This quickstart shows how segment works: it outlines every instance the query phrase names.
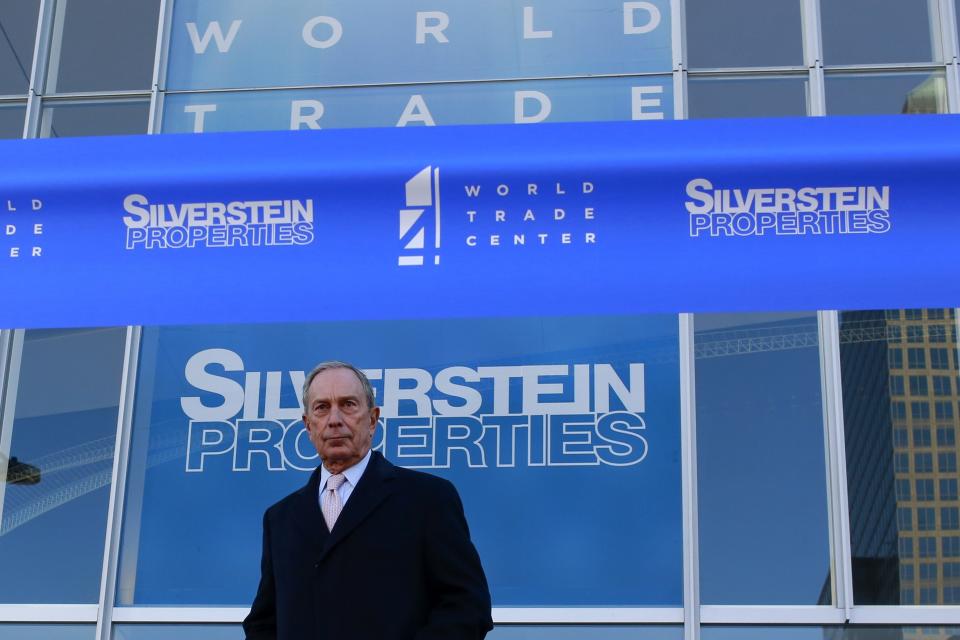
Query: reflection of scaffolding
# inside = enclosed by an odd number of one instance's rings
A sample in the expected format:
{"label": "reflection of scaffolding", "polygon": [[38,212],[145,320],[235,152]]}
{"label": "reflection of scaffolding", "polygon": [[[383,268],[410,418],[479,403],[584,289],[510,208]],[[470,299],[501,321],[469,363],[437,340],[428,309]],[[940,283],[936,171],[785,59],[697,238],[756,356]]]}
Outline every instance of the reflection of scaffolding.
{"label": "reflection of scaffolding", "polygon": [[[42,483],[30,486],[11,486],[7,488],[2,520],[0,524],[0,537],[53,509],[110,484],[112,477],[112,465],[115,439],[111,436],[86,443],[31,460],[31,464],[40,468],[43,475]],[[184,456],[186,449],[185,442],[181,439],[170,436],[161,441],[152,443],[147,466],[152,467]]]}
{"label": "reflection of scaffolding", "polygon": [[[720,330],[697,332],[695,340],[695,358],[702,359],[755,353],[770,352],[815,347],[820,343],[817,327],[809,322],[771,326],[760,326],[743,329]],[[891,333],[896,327],[888,327],[884,320],[867,320],[856,322],[845,322],[840,332],[840,344],[883,341],[896,337]]]}
{"label": "reflection of scaffolding", "polygon": [[[1,536],[66,503],[110,484],[115,437],[109,436],[50,454],[29,462],[42,470],[44,480],[36,486],[8,486],[0,529]],[[809,319],[805,321],[736,329],[725,329],[697,332],[695,338],[695,358],[702,359],[815,347],[820,343],[817,328]],[[840,336],[840,343],[885,341],[893,336],[883,319],[844,323]],[[147,468],[184,457],[186,449],[185,436],[172,434],[150,442]],[[612,345],[599,355],[594,349],[591,354],[593,358],[628,361],[630,345]],[[665,344],[647,350],[653,362],[676,359],[676,346]]]}

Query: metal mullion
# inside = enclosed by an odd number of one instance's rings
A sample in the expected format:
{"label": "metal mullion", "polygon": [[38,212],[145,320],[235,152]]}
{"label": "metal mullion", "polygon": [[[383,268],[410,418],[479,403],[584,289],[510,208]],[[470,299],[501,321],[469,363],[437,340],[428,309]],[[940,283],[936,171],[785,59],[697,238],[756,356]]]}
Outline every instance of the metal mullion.
{"label": "metal mullion", "polygon": [[110,499],[108,509],[101,577],[96,634],[97,640],[110,640],[112,629],[112,619],[116,585],[117,565],[119,551],[128,459],[129,455],[135,388],[141,331],[140,327],[128,326],[126,334],[125,351],[119,402]]}
{"label": "metal mullion", "polygon": [[825,115],[825,87],[823,67],[823,59],[821,25],[819,0],[801,0],[801,13],[803,37],[804,59],[809,71],[808,82],[809,86],[808,101],[808,116],[820,116]]}
{"label": "metal mullion", "polygon": [[[4,390],[9,370],[9,358],[12,347],[12,330],[0,330],[0,479],[5,478],[8,470],[8,458],[10,447],[10,439],[5,437],[7,427],[4,415],[5,399],[6,395]],[[2,522],[2,516],[6,483],[0,480],[0,522]]]}
{"label": "metal mullion", "polygon": [[41,103],[42,85],[45,77],[44,68],[49,56],[49,46],[54,0],[41,0],[38,16],[38,22],[34,45],[34,52],[31,70],[26,112],[23,134],[23,138],[32,138],[37,136]]}
{"label": "metal mullion", "polygon": [[472,85],[499,83],[511,83],[534,82],[553,80],[588,80],[610,78],[648,78],[663,77],[669,74],[669,70],[643,71],[627,73],[606,73],[540,76],[439,80],[411,81],[397,81],[377,83],[329,84],[314,84],[267,86],[223,87],[163,90],[170,95],[178,95],[230,93],[251,93],[271,91],[299,91],[333,89],[380,88],[406,87],[410,88],[465,84]]}
{"label": "metal mullion", "polygon": [[[8,469],[8,462],[12,440],[12,429],[14,421],[19,382],[23,345],[24,330],[20,329],[6,332],[0,348],[0,375],[6,370],[0,385],[0,440],[0,477],[5,479]],[[0,480],[0,522],[2,522],[3,509],[7,483]]]}
{"label": "metal mullion", "polygon": [[933,62],[907,63],[880,63],[862,64],[854,65],[850,64],[834,65],[825,65],[825,69],[831,72],[844,73],[866,73],[875,72],[879,73],[888,72],[906,72],[913,71],[917,72],[941,70],[943,67],[943,62]]}
{"label": "metal mullion", "polygon": [[801,75],[809,69],[805,66],[756,66],[754,67],[708,67],[689,69],[688,70],[693,76],[768,76],[775,75],[788,76]]}
{"label": "metal mullion", "polygon": [[699,546],[698,523],[696,427],[694,317],[691,313],[681,313],[678,318],[679,328],[680,387],[681,479],[683,524],[683,574],[684,640],[699,640],[701,612],[699,593]]}
{"label": "metal mullion", "polygon": [[160,133],[162,122],[163,94],[166,84],[165,80],[174,0],[161,0],[156,41],[154,64],[151,87],[151,96],[148,126],[148,132],[152,134]]}
{"label": "metal mullion", "polygon": [[955,60],[946,66],[946,80],[948,104],[948,109],[950,113],[960,113],[960,70],[958,70],[958,64]]}
{"label": "metal mullion", "polygon": [[943,57],[946,64],[945,77],[948,105],[948,112],[953,113],[960,113],[960,71],[958,67],[960,63],[960,40],[958,40],[958,18],[952,0],[940,0],[940,11]]}
{"label": "metal mullion", "polygon": [[687,101],[686,66],[685,25],[685,0],[671,0],[671,38],[673,91],[674,101],[673,111],[675,120],[688,119]]}
{"label": "metal mullion", "polygon": [[86,101],[92,99],[119,99],[128,98],[137,99],[148,98],[151,94],[149,90],[120,90],[98,91],[82,91],[47,94],[44,98],[49,101]]}
{"label": "metal mullion", "polygon": [[[48,53],[48,59],[44,61],[45,74],[40,75],[44,86],[47,80],[53,77],[53,83],[51,87],[51,92],[56,92],[58,83],[59,69],[67,0],[51,0],[54,4],[50,17],[51,23],[48,31],[49,39],[45,48]],[[41,95],[46,90],[41,90]]]}
{"label": "metal mullion", "polygon": [[944,63],[948,64],[955,63],[958,57],[958,45],[956,17],[952,0],[938,0],[937,5],[939,20],[939,27],[940,46],[942,55],[941,58]]}
{"label": "metal mullion", "polygon": [[839,340],[839,313],[835,311],[818,311],[822,397],[828,498],[828,519],[830,530],[832,579],[835,595],[835,606],[843,611],[845,621],[850,619],[853,603],[853,584],[845,448],[845,442]]}

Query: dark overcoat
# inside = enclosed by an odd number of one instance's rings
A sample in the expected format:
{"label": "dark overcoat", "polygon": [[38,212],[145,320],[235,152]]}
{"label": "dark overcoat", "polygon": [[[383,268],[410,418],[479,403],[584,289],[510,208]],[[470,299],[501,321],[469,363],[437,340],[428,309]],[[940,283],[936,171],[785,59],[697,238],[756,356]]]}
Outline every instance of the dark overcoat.
{"label": "dark overcoat", "polygon": [[321,514],[318,498],[319,467],[305,486],[269,508],[264,515],[261,580],[252,608],[243,625],[247,639],[316,640],[470,640],[483,638],[492,626],[490,596],[479,558],[470,538],[461,502],[453,484],[439,477],[394,466],[375,451],[330,533]]}

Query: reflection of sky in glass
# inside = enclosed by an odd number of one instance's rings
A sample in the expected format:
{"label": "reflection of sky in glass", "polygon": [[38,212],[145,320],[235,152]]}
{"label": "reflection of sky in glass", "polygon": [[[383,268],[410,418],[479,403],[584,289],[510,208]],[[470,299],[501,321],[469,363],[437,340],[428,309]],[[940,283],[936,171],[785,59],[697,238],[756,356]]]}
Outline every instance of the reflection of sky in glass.
{"label": "reflection of sky in glass", "polygon": [[772,76],[760,77],[724,76],[690,77],[688,84],[688,110],[690,119],[805,116],[807,112],[807,75],[799,76]]}
{"label": "reflection of sky in glass", "polygon": [[94,603],[98,598],[112,462],[123,349],[123,330],[108,329],[76,332],[28,331],[25,339],[10,453],[22,462],[41,468],[41,481],[35,485],[8,484],[5,491],[0,536],[0,554],[4,579],[0,581],[0,602],[33,602]]}
{"label": "reflection of sky in glass", "polygon": [[34,41],[40,4],[39,0],[19,0],[15,2],[0,2],[0,24],[3,28],[3,39],[0,43],[0,95],[13,94],[26,94],[29,86],[29,76],[33,59]]}
{"label": "reflection of sky in glass", "polygon": [[825,77],[826,109],[828,115],[872,115],[914,113],[944,113],[947,108],[945,79],[942,72],[901,72],[897,73],[865,73],[861,74],[827,73]]}
{"label": "reflection of sky in glass", "polygon": [[801,3],[796,0],[686,0],[685,10],[689,67],[695,68],[802,65],[803,61],[801,22]]}
{"label": "reflection of sky in glass", "polygon": [[167,640],[174,638],[181,640],[235,640],[243,636],[243,631],[240,624],[209,624],[201,625],[179,624],[119,624],[114,626],[112,638],[116,640]]}
{"label": "reflection of sky in glass", "polygon": [[91,624],[38,624],[0,623],[0,640],[92,640],[95,636],[95,626]]}
{"label": "reflection of sky in glass", "polygon": [[813,313],[794,316],[766,314],[697,316],[696,348],[698,477],[701,599],[706,604],[818,604],[824,588],[828,604],[830,567],[819,360],[816,317]]}
{"label": "reflection of sky in glass", "polygon": [[937,51],[939,39],[936,32],[938,24],[930,19],[927,1],[915,0],[907,2],[885,2],[879,3],[873,0],[820,1],[820,21],[822,33],[824,65],[843,65],[889,63],[928,62],[941,58]]}

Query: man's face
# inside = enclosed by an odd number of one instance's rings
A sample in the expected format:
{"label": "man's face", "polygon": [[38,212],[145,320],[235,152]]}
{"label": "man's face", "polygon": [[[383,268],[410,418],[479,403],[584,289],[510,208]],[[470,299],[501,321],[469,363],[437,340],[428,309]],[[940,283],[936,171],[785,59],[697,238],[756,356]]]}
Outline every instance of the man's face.
{"label": "man's face", "polygon": [[337,474],[362,459],[370,448],[379,415],[379,408],[372,408],[368,406],[361,382],[351,370],[342,368],[324,370],[315,376],[308,389],[306,412],[303,418],[311,440],[327,469]]}

